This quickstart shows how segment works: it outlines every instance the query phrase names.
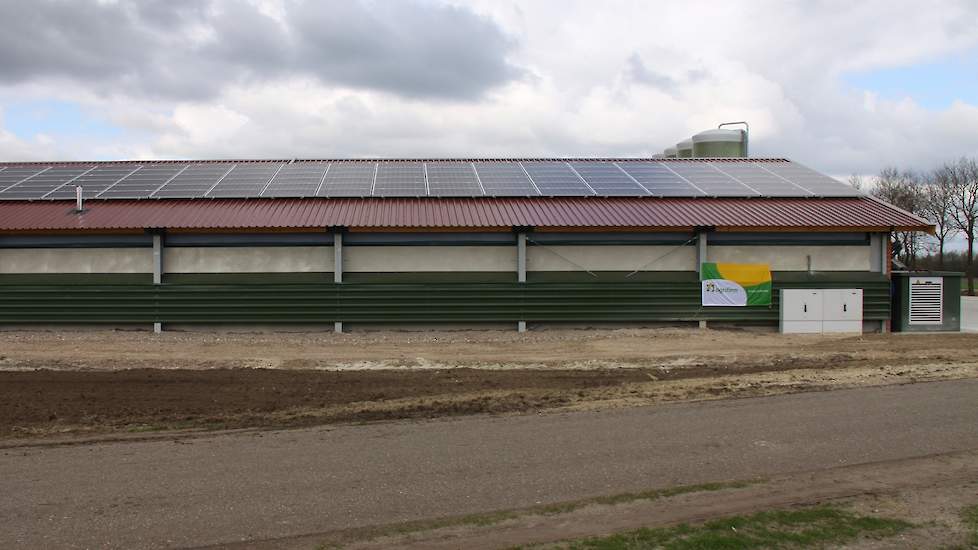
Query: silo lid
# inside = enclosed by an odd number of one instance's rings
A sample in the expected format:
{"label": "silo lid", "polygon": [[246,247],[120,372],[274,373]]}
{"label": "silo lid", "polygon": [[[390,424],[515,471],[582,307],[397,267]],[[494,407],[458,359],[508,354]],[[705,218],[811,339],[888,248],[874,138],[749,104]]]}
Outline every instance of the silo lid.
{"label": "silo lid", "polygon": [[723,129],[711,129],[698,133],[692,137],[692,143],[713,142],[743,142],[743,136],[741,130]]}
{"label": "silo lid", "polygon": [[694,142],[690,139],[686,139],[677,143],[676,146],[677,149],[691,149]]}

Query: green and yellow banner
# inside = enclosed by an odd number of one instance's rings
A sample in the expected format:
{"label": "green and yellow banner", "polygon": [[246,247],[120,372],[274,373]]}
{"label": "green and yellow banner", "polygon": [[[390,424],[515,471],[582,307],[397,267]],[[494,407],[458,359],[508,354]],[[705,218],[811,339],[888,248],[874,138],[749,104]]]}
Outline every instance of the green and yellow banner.
{"label": "green and yellow banner", "polygon": [[702,306],[771,306],[772,281],[769,264],[702,263],[700,273],[702,301]]}

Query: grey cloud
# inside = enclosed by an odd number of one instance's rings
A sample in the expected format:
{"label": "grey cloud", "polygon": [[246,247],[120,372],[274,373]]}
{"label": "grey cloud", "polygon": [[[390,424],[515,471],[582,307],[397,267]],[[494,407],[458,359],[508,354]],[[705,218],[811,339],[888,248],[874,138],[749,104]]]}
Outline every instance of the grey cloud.
{"label": "grey cloud", "polygon": [[647,67],[642,57],[637,53],[633,53],[627,58],[624,72],[625,78],[631,82],[652,87],[660,90],[671,95],[675,95],[683,83],[695,83],[705,79],[710,75],[707,71],[700,68],[689,70],[677,78],[653,70]]}
{"label": "grey cloud", "polygon": [[[408,96],[440,95],[474,97],[497,84],[519,78],[520,71],[505,61],[505,55],[514,44],[493,22],[458,7],[416,4],[409,2],[388,2],[383,10],[368,10],[358,3],[340,2],[334,5],[318,2],[308,2],[295,11],[296,29],[302,38],[299,45],[297,64],[312,73],[360,86],[381,89],[396,89]],[[362,56],[371,59],[370,65],[357,62]]]}
{"label": "grey cloud", "polygon": [[677,87],[679,83],[674,79],[668,76],[654,71],[648,68],[639,54],[634,53],[627,59],[625,73],[627,78],[632,81],[637,83],[651,86],[667,92],[672,93]]}
{"label": "grey cloud", "polygon": [[297,1],[287,4],[284,24],[259,12],[252,4],[233,0],[209,3],[184,0],[125,3],[67,2],[44,0],[22,4],[0,1],[0,19],[5,21],[5,32],[0,35],[0,83],[11,84],[41,79],[74,81],[105,95],[117,95],[202,99],[212,97],[227,85],[293,76],[311,77],[328,84],[384,91],[406,97],[468,100],[478,98],[491,89],[522,77],[523,72],[506,58],[516,45],[494,21],[462,8],[421,1],[403,1],[374,4],[351,0]]}

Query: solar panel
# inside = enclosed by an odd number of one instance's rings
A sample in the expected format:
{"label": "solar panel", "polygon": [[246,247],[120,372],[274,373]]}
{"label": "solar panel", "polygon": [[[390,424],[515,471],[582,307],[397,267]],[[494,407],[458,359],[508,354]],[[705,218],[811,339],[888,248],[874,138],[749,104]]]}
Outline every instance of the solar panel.
{"label": "solar panel", "polygon": [[172,164],[155,165],[151,164],[142,166],[99,194],[97,198],[137,199],[146,198],[172,178],[188,167],[188,165]]}
{"label": "solar panel", "polygon": [[836,197],[861,196],[860,192],[852,187],[794,162],[758,162],[757,164],[773,173],[786,179],[810,192],[816,196]]}
{"label": "solar panel", "polygon": [[315,196],[323,182],[329,163],[298,162],[284,165],[274,177],[262,194],[263,197],[302,197]]}
{"label": "solar panel", "polygon": [[418,160],[394,161],[212,162],[163,162],[155,164],[119,163],[64,165],[0,166],[0,200],[62,200],[74,198],[76,186],[82,186],[86,198],[117,199],[224,197],[228,198],[271,197],[322,197],[578,196],[639,196],[684,197],[708,196],[729,197],[800,197],[815,196],[842,197],[861,196],[858,190],[792,161],[736,159],[654,160],[602,159],[582,160],[470,161],[448,159],[428,162]]}
{"label": "solar panel", "polygon": [[430,196],[480,196],[484,194],[478,178],[471,163],[467,162],[428,162],[426,166],[426,174]]}
{"label": "solar panel", "polygon": [[93,198],[139,168],[138,166],[111,166],[99,167],[78,177],[69,183],[42,197],[46,199],[59,200],[74,199],[76,195],[75,187],[82,186],[84,198]]}
{"label": "solar panel", "polygon": [[712,165],[719,170],[748,186],[764,196],[775,197],[798,197],[811,196],[807,191],[781,177],[753,164],[736,162],[713,162]]}
{"label": "solar panel", "polygon": [[8,199],[31,200],[39,199],[50,192],[73,180],[93,168],[91,165],[81,167],[56,167],[40,172],[35,175],[9,187],[0,192],[0,197]]}
{"label": "solar panel", "polygon": [[675,197],[703,196],[702,192],[667,167],[667,163],[634,161],[617,163],[621,168],[642,185],[652,194],[658,196]]}
{"label": "solar panel", "polygon": [[323,184],[318,193],[319,196],[345,197],[363,197],[371,195],[377,168],[377,162],[353,161],[346,162],[335,162],[331,163],[324,179]]}
{"label": "solar panel", "polygon": [[256,197],[261,195],[273,177],[283,165],[283,163],[242,163],[237,165],[211,189],[206,193],[206,197]]}
{"label": "solar panel", "polygon": [[522,165],[542,195],[549,196],[582,196],[594,194],[569,166],[566,162],[546,161],[523,161]]}
{"label": "solar panel", "polygon": [[539,194],[526,174],[519,164],[515,162],[474,162],[473,166],[476,170],[478,177],[486,195],[493,196],[534,196]]}
{"label": "solar panel", "polygon": [[607,162],[572,162],[571,166],[587,183],[598,195],[607,196],[613,195],[624,196],[644,196],[649,194],[645,189],[613,163]]}
{"label": "solar panel", "polygon": [[233,164],[215,163],[207,163],[205,164],[194,164],[189,166],[183,171],[174,177],[150,196],[157,198],[201,198],[226,175],[234,166]]}
{"label": "solar panel", "polygon": [[751,196],[757,196],[757,193],[718,170],[708,162],[698,161],[670,161],[667,166],[709,196],[732,196],[736,197]]}
{"label": "solar panel", "polygon": [[[0,172],[0,192],[38,173],[47,168],[48,167],[32,167],[20,168],[15,167],[11,168],[7,168],[2,172]],[[3,198],[1,194],[0,198]]]}
{"label": "solar panel", "polygon": [[378,165],[375,183],[373,190],[374,196],[426,196],[427,192],[423,162],[380,162]]}

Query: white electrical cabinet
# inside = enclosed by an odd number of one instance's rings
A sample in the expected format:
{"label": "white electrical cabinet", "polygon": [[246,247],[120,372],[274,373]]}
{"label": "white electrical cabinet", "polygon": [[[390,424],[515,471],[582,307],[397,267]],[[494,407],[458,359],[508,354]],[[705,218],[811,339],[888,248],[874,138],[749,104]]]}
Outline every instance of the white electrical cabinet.
{"label": "white electrical cabinet", "polygon": [[785,333],[822,333],[822,318],[823,298],[820,290],[782,289],[780,300],[780,332]]}
{"label": "white electrical cabinet", "polygon": [[780,296],[780,332],[788,333],[862,333],[863,300],[862,289],[782,289]]}
{"label": "white electrical cabinet", "polygon": [[863,301],[863,289],[824,289],[823,294],[823,317],[822,332],[862,333]]}

